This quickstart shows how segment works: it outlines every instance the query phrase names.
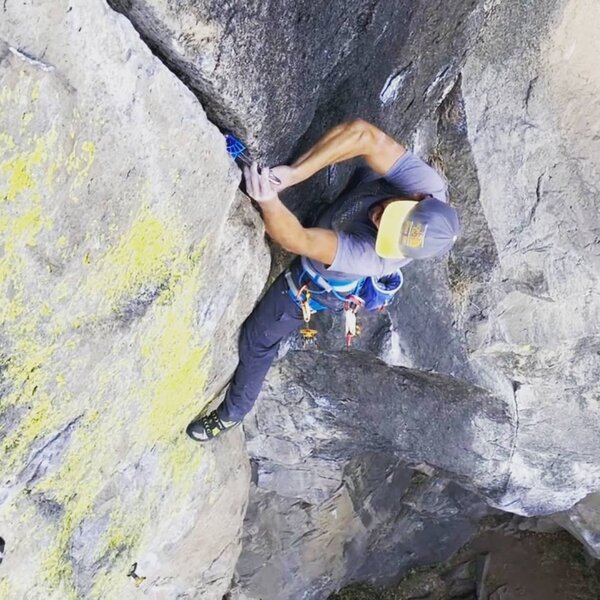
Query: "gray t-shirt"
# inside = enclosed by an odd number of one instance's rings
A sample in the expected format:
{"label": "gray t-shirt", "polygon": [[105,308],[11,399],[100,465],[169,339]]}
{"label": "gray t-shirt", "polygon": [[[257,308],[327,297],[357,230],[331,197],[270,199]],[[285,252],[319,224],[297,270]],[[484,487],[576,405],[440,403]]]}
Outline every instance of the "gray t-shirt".
{"label": "gray t-shirt", "polygon": [[424,196],[431,196],[447,203],[447,187],[444,181],[436,171],[408,150],[390,169],[383,177],[366,168],[360,169],[347,188],[336,201],[323,212],[315,225],[318,227],[335,230],[338,238],[337,252],[333,263],[329,266],[315,260],[308,260],[310,266],[328,280],[344,280],[355,279],[367,276],[381,277],[395,271],[409,263],[413,259],[385,259],[376,254],[375,247],[377,229],[369,217],[369,211],[374,205],[387,199],[398,197],[420,199]]}

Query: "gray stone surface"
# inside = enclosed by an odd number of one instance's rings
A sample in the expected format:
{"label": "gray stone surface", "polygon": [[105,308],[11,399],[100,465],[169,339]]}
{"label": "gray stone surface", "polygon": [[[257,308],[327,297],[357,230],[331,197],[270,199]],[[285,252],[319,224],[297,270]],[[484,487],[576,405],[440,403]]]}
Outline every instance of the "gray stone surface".
{"label": "gray stone surface", "polygon": [[[425,463],[446,473],[462,484],[485,495],[492,501],[500,501],[504,494],[509,476],[508,468],[516,425],[502,402],[484,390],[445,376],[389,366],[366,352],[292,352],[272,369],[254,416],[246,427],[249,451],[253,457],[260,457],[259,486],[287,496],[304,497],[315,502],[323,501],[341,483],[341,464],[363,451],[392,452],[409,464]],[[291,476],[285,466],[301,462],[305,464],[304,470]]]}
{"label": "gray stone surface", "polygon": [[519,426],[511,471],[512,500],[505,505],[508,510],[530,514],[543,514],[564,510],[600,486],[600,409],[597,401],[600,370],[600,255],[598,239],[600,224],[596,198],[600,189],[599,141],[589,124],[600,119],[600,78],[593,66],[600,47],[590,25],[600,17],[598,3],[581,0],[562,2],[500,3],[485,29],[480,43],[470,55],[464,70],[463,87],[469,136],[481,190],[481,204],[498,253],[498,268],[492,273],[489,285],[494,294],[483,318],[468,339],[468,353],[501,369],[514,383]]}
{"label": "gray stone surface", "polygon": [[334,590],[353,581],[369,581],[384,585],[396,579],[398,574],[413,567],[446,560],[477,531],[477,522],[490,511],[483,501],[450,481],[427,477],[419,472],[407,469],[395,456],[379,454],[365,454],[351,461],[344,470],[342,485],[325,501],[319,504],[312,504],[300,498],[290,498],[252,486],[244,531],[242,554],[236,568],[236,583],[231,593],[232,600],[295,598],[324,598]]}
{"label": "gray stone surface", "polygon": [[[245,425],[248,448],[252,458],[255,487],[251,491],[242,549],[232,597],[237,599],[320,598],[345,584],[366,579],[386,584],[408,568],[447,559],[476,532],[478,519],[489,512],[482,499],[436,474],[436,469],[491,498],[500,498],[506,481],[514,425],[500,402],[485,391],[442,376],[388,366],[369,354],[358,352],[314,352],[292,352],[273,368],[255,411]],[[413,463],[420,471],[411,472],[406,463]]]}
{"label": "gray stone surface", "polygon": [[[348,119],[363,117],[375,123],[399,139],[409,141],[423,115],[432,113],[452,86],[485,16],[486,3],[481,0],[458,1],[429,0],[390,2],[372,0],[368,2],[272,0],[260,4],[204,0],[187,0],[175,3],[164,0],[111,0],[112,4],[128,16],[153,49],[198,94],[212,121],[223,129],[233,130],[247,142],[254,156],[269,164],[288,163],[310,147],[326,130]],[[327,169],[281,195],[285,203],[307,222],[344,188],[355,161],[348,161]]]}
{"label": "gray stone surface", "polygon": [[[196,97],[153,56],[128,21],[99,0],[75,4],[67,2],[7,2],[0,7],[0,339],[1,432],[0,533],[7,545],[0,575],[0,598],[221,598],[228,588],[240,547],[240,532],[248,493],[249,471],[239,431],[211,448],[203,449],[182,435],[185,425],[224,384],[236,361],[234,348],[237,330],[261,289],[270,265],[259,217],[237,190],[238,179],[218,130],[209,123]],[[134,561],[145,579],[139,589],[127,574]]]}
{"label": "gray stone surface", "polygon": [[568,511],[553,515],[553,520],[572,534],[583,544],[590,555],[597,559],[600,559],[600,493],[594,493],[587,496]]}
{"label": "gray stone surface", "polygon": [[211,119],[220,126],[237,131],[271,161],[288,158],[292,148],[314,120],[316,130],[321,131],[344,116],[378,116],[391,124],[394,115],[403,117],[395,124],[407,135],[423,114],[435,106],[458,71],[468,43],[481,22],[481,2],[437,1],[368,2],[271,0],[261,3],[218,2],[214,0],[187,0],[177,3],[166,0],[110,0],[113,6],[127,15],[154,49],[178,72],[201,97]]}

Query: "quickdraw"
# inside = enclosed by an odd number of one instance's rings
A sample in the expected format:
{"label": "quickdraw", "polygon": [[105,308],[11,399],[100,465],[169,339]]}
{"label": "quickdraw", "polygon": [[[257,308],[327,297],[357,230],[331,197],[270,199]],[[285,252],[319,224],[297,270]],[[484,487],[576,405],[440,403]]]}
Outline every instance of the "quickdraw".
{"label": "quickdraw", "polygon": [[316,338],[318,331],[315,329],[310,328],[310,322],[312,311],[310,307],[311,292],[307,286],[303,285],[298,291],[296,297],[300,304],[301,309],[305,326],[299,330],[301,336],[305,343],[312,341]]}
{"label": "quickdraw", "polygon": [[[252,166],[252,161],[247,152],[247,148],[242,141],[231,133],[226,133],[225,136],[227,153],[235,160],[238,160],[247,166]],[[281,185],[281,180],[272,173],[269,176],[269,180],[276,185]]]}
{"label": "quickdraw", "polygon": [[344,303],[344,333],[346,345],[348,349],[352,347],[353,338],[360,334],[360,327],[357,323],[356,315],[359,310],[364,304],[364,300],[355,295],[349,295]]}

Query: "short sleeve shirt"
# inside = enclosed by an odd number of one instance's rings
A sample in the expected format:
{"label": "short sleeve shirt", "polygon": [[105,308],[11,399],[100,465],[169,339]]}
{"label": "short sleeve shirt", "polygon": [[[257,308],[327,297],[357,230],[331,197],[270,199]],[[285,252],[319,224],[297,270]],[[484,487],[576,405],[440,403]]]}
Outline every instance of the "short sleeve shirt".
{"label": "short sleeve shirt", "polygon": [[396,162],[385,175],[381,176],[366,168],[360,169],[346,190],[318,219],[316,226],[334,230],[338,238],[337,252],[333,263],[328,266],[318,261],[310,260],[311,266],[326,279],[331,281],[355,279],[367,276],[379,277],[392,273],[410,262],[410,258],[396,259],[385,259],[376,254],[375,247],[377,229],[369,217],[369,211],[374,205],[392,198],[419,199],[430,196],[445,202],[448,200],[446,183],[436,171],[408,150]]}

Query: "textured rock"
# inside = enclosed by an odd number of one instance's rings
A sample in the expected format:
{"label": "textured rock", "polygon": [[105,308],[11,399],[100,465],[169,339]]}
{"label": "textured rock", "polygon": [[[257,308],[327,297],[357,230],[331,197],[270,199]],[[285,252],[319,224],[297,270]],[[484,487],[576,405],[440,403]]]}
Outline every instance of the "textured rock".
{"label": "textured rock", "polygon": [[384,332],[361,342],[384,357],[389,338],[395,340],[394,363],[449,374],[492,391],[507,407],[518,426],[504,509],[522,514],[539,515],[566,510],[598,487],[600,414],[596,400],[599,374],[598,335],[598,212],[592,207],[597,189],[598,158],[596,134],[581,124],[581,115],[597,115],[599,79],[589,67],[589,58],[598,54],[596,37],[577,33],[588,28],[586,15],[597,14],[597,6],[575,1],[547,3],[532,22],[533,4],[505,2],[495,7],[478,43],[467,60],[462,82],[443,103],[438,120],[422,123],[415,146],[440,164],[451,181],[451,196],[460,213],[464,233],[448,261],[412,265],[405,270],[405,287],[390,311]]}
{"label": "textured rock", "polygon": [[600,494],[596,493],[589,495],[579,502],[571,510],[552,516],[553,520],[566,529],[573,535],[582,542],[591,556],[600,559]]}
{"label": "textured rock", "polygon": [[446,560],[476,532],[478,520],[490,511],[483,501],[451,482],[432,478],[408,469],[394,456],[368,453],[358,457],[346,465],[341,486],[325,501],[319,504],[312,504],[301,498],[289,498],[252,486],[244,533],[242,554],[236,568],[236,583],[230,595],[234,600],[294,598],[325,598],[329,593],[350,582],[366,580],[380,584],[389,583],[405,570],[425,564]]}
{"label": "textured rock", "polygon": [[[423,115],[432,113],[452,86],[485,16],[486,3],[481,0],[458,1],[429,0],[392,2],[373,0],[368,2],[272,0],[260,4],[190,0],[175,3],[164,0],[111,0],[112,4],[127,15],[158,55],[197,92],[212,121],[223,129],[233,129],[248,143],[254,155],[270,165],[294,160],[328,130],[346,119],[367,118],[401,140],[409,140]],[[307,223],[344,188],[355,162],[349,161],[327,168],[299,186],[286,190],[281,198]],[[289,262],[287,254],[281,263]]]}
{"label": "textured rock", "polygon": [[368,354],[357,352],[291,352],[270,371],[264,392],[245,428],[257,488],[253,486],[244,530],[243,549],[236,570],[236,583],[231,596],[236,599],[321,598],[341,585],[366,579],[383,583],[394,579],[405,569],[446,559],[475,534],[477,520],[489,512],[482,500],[450,481],[406,469],[407,461],[432,475],[435,468],[499,501],[506,481],[514,426],[502,403],[485,391],[443,376],[390,367]]}
{"label": "textured rock", "polygon": [[[341,464],[361,452],[392,452],[407,463],[425,463],[447,474],[460,483],[487,496],[491,502],[501,501],[510,475],[508,471],[516,425],[501,402],[484,390],[444,376],[389,366],[368,354],[357,352],[316,352],[291,353],[272,370],[256,412],[256,425],[246,426],[250,455],[261,457],[258,481],[260,486],[287,496],[302,497],[315,502],[324,501],[341,483]],[[286,465],[304,462],[304,473],[295,472],[297,479],[291,478]]]}
{"label": "textured rock", "polygon": [[467,339],[469,354],[502,370],[514,383],[519,426],[512,466],[513,499],[505,507],[512,511],[538,515],[566,509],[600,486],[600,408],[597,401],[600,376],[600,246],[598,236],[600,224],[596,200],[600,182],[599,139],[589,124],[600,120],[600,81],[593,57],[598,56],[600,45],[591,25],[600,18],[598,3],[585,0],[546,3],[522,2],[500,3],[485,29],[480,43],[470,55],[464,71],[463,90],[472,151],[481,189],[481,202],[498,254],[499,265],[490,279],[491,297],[485,316]]}
{"label": "textured rock", "polygon": [[[207,450],[192,443],[182,434],[187,421],[223,386],[236,361],[234,349],[236,330],[262,287],[269,265],[258,217],[236,190],[239,176],[227,156],[220,132],[208,122],[196,98],[150,53],[128,21],[97,0],[79,4],[6,1],[0,10],[0,303],[3,330],[0,337],[1,441],[0,534],[7,542],[0,584],[2,598],[134,598],[150,594],[155,598],[220,598],[228,587],[239,549],[240,532],[250,476],[239,433]],[[133,561],[146,579],[138,590],[127,574]]]}
{"label": "textured rock", "polygon": [[375,0],[367,2],[270,0],[261,4],[191,0],[175,3],[164,0],[111,0],[111,4],[126,14],[152,46],[200,95],[211,119],[220,126],[235,130],[272,161],[288,157],[293,147],[315,118],[316,128],[321,132],[334,121],[350,116],[377,115],[393,123],[392,115],[403,115],[397,126],[409,133],[422,115],[438,102],[448,84],[456,75],[471,35],[480,23],[479,2],[382,2]]}

